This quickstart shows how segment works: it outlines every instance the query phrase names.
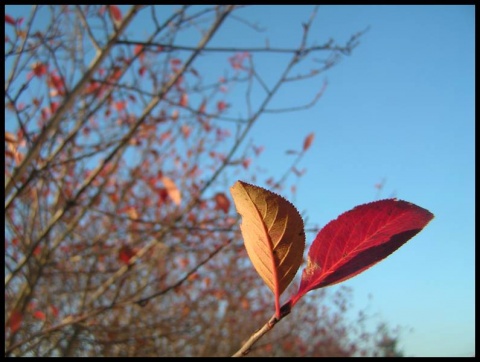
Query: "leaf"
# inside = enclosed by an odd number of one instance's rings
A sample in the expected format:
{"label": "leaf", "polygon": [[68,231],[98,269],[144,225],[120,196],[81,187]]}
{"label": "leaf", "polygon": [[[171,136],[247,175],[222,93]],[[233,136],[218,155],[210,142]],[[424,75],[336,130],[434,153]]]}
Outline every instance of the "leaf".
{"label": "leaf", "polygon": [[48,68],[44,63],[39,62],[35,62],[32,66],[32,70],[33,74],[37,77],[41,77],[47,74]]}
{"label": "leaf", "polygon": [[188,95],[186,93],[182,93],[179,104],[182,107],[187,107],[188,105]]}
{"label": "leaf", "polygon": [[4,138],[5,136],[5,141],[8,143],[17,143],[17,141],[16,137],[13,133],[6,131],[5,130]]}
{"label": "leaf", "polygon": [[217,104],[217,108],[218,112],[223,112],[228,106],[226,102],[222,101],[218,101]]}
{"label": "leaf", "polygon": [[305,243],[305,237],[303,221],[299,213],[291,203],[282,197],[268,190],[238,180],[230,189],[237,211],[242,217],[241,230],[247,252],[256,270],[275,296],[276,314],[280,315],[279,297],[293,279],[302,262]]}
{"label": "leaf", "polygon": [[34,318],[44,321],[46,320],[46,316],[45,313],[39,310],[38,310],[34,312],[33,315]]}
{"label": "leaf", "polygon": [[22,312],[16,309],[14,310],[13,310],[10,316],[8,323],[8,325],[10,328],[11,333],[14,333],[20,329],[22,323],[23,317]]}
{"label": "leaf", "polygon": [[230,208],[230,201],[226,196],[224,193],[218,193],[214,196],[216,207],[215,205],[215,210],[221,210],[225,213],[229,213],[228,212]]}
{"label": "leaf", "polygon": [[11,16],[7,15],[5,15],[5,23],[7,23],[13,26],[15,26],[16,22]]}
{"label": "leaf", "polygon": [[163,178],[162,176],[162,181],[165,187],[168,194],[168,195],[176,205],[180,205],[181,201],[181,194],[174,181],[169,178],[165,176]]}
{"label": "leaf", "polygon": [[299,290],[290,302],[292,306],[305,294],[311,290],[342,282],[364,271],[387,257],[423,229],[434,216],[429,211],[409,202],[393,199],[386,199],[361,205],[340,215],[337,219],[330,222],[318,233],[309,250],[306,267],[303,272]]}
{"label": "leaf", "polygon": [[126,245],[125,245],[120,248],[118,256],[119,260],[128,265],[131,258],[136,255],[136,252],[128,246]]}
{"label": "leaf", "polygon": [[303,151],[305,151],[309,149],[313,141],[314,137],[314,133],[310,133],[304,140],[303,149]]}
{"label": "leaf", "polygon": [[118,6],[114,5],[109,5],[109,10],[112,17],[116,22],[121,21],[122,17],[122,15],[121,11]]}

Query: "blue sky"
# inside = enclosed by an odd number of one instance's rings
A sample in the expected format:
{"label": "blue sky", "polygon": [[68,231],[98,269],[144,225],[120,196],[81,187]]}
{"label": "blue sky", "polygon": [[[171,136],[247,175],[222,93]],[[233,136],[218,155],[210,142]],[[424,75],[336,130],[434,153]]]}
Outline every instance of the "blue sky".
{"label": "blue sky", "polygon": [[[293,201],[299,210],[307,213],[309,222],[321,226],[357,205],[374,200],[377,196],[376,183],[386,180],[381,197],[395,196],[423,207],[436,214],[434,220],[419,234],[384,261],[343,284],[353,287],[355,308],[367,308],[391,326],[405,326],[400,345],[407,356],[472,356],[475,351],[474,130],[474,75],[475,10],[473,6],[342,6],[321,6],[311,31],[311,39],[320,44],[333,37],[340,45],[354,33],[371,26],[352,55],[314,81],[294,84],[279,93],[273,105],[295,105],[309,100],[319,89],[324,79],[328,79],[328,87],[318,104],[310,109],[293,113],[265,114],[254,127],[251,138],[266,149],[256,163],[274,174],[281,175],[287,164],[285,149],[299,148],[308,132],[315,132],[314,143],[299,167],[308,171],[299,181],[297,195]],[[301,24],[310,14],[312,6],[249,6],[236,14],[265,28],[265,32],[258,33],[231,19],[210,45],[247,46],[263,46],[267,38],[271,47],[296,46],[301,36]],[[267,80],[283,65],[280,57],[270,55],[255,55],[260,70]],[[227,67],[226,54],[219,54],[218,66]],[[227,98],[233,106],[242,105],[243,98]],[[19,8],[9,11],[7,6],[7,13],[19,17]],[[245,111],[232,107],[231,116]],[[214,76],[218,76],[217,64],[213,63]],[[310,242],[315,235],[308,235]]]}
{"label": "blue sky", "polygon": [[[405,327],[400,346],[409,356],[472,356],[475,350],[474,131],[474,6],[321,6],[311,34],[318,34],[319,42],[331,37],[341,42],[357,31],[370,27],[353,54],[325,74],[329,84],[320,102],[312,109],[291,114],[265,115],[253,131],[266,147],[259,162],[268,165],[270,170],[283,170],[285,159],[283,151],[287,145],[300,145],[308,132],[315,131],[315,141],[302,163],[308,171],[301,179],[294,204],[302,211],[307,211],[310,221],[321,226],[356,205],[371,201],[378,195],[373,185],[385,178],[381,198],[392,195],[426,208],[435,214],[434,220],[419,234],[384,261],[344,284],[353,287],[356,307],[366,307],[393,326],[398,325]],[[299,6],[290,7],[274,6],[248,10],[251,22],[257,20],[268,29],[271,45],[298,39],[300,31],[290,35],[282,24],[291,22],[290,30],[309,14],[311,7]],[[319,86],[318,82],[295,90],[294,96],[313,95]],[[278,104],[291,104],[292,93],[277,99]],[[369,292],[374,298],[368,301]]]}

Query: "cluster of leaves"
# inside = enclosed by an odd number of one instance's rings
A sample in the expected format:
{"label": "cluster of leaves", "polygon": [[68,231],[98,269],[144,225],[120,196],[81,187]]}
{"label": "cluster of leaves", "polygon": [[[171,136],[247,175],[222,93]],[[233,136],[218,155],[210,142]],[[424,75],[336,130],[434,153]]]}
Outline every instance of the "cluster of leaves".
{"label": "cluster of leaves", "polygon": [[288,201],[279,195],[260,187],[237,181],[230,189],[238,211],[242,216],[241,229],[248,254],[256,270],[273,293],[275,300],[275,314],[260,332],[253,335],[250,341],[237,354],[246,354],[254,343],[280,320],[291,312],[294,305],[309,291],[342,282],[364,271],[387,257],[419,232],[432,220],[433,216],[429,211],[411,203],[394,199],[386,199],[358,206],[333,220],[320,230],[313,242],[308,253],[307,264],[303,271],[299,289],[286,304],[280,307],[280,297],[292,281],[303,261],[303,253],[305,245],[305,234],[303,221],[297,209]]}
{"label": "cluster of leaves", "polygon": [[[343,47],[330,42],[321,46],[308,46],[309,22],[305,23],[298,47],[291,49],[287,65],[271,83],[265,81],[255,67],[253,50],[208,47],[209,41],[233,13],[243,8],[238,6],[199,7],[184,5],[169,12],[158,6],[34,6],[20,17],[5,15],[5,103],[6,107],[5,160],[5,355],[24,356],[187,356],[233,354],[246,336],[268,317],[267,292],[248,262],[238,226],[239,217],[226,190],[237,177],[258,183],[261,172],[253,167],[263,148],[247,138],[254,123],[268,110],[271,100],[282,86],[321,74],[335,63],[315,63],[316,68],[294,77],[290,73],[315,52],[326,52],[329,60],[350,52],[357,43],[357,34]],[[296,166],[312,143],[314,134],[308,134],[281,177],[264,176],[263,183],[273,190],[287,190],[289,175],[302,176]],[[211,65],[199,61],[200,55],[215,56],[219,51],[226,67],[212,78]],[[340,338],[342,324],[338,317],[322,328],[324,334],[338,329],[337,344],[347,353]],[[292,354],[316,354],[313,350],[291,346],[284,350]],[[227,101],[233,91],[244,92],[244,104]],[[310,102],[292,106],[291,110],[310,107],[319,99],[323,86]],[[191,33],[200,39],[197,44],[177,44],[177,38],[190,39]],[[303,323],[313,328],[319,322],[313,318]],[[232,117],[232,108],[248,110]],[[304,344],[311,337],[298,333]],[[252,94],[251,89],[256,86],[264,92]],[[320,315],[328,322],[329,311]],[[294,192],[295,180],[289,184]],[[142,35],[132,29],[142,29]]]}

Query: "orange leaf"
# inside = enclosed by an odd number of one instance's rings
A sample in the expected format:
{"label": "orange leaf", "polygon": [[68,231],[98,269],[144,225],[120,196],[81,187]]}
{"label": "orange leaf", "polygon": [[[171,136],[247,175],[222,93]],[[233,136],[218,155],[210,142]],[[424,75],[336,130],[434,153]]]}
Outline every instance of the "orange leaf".
{"label": "orange leaf", "polygon": [[17,143],[17,141],[16,137],[13,133],[6,131],[5,132],[5,141],[8,143]]}
{"label": "orange leaf", "polygon": [[306,151],[311,145],[313,141],[314,137],[314,133],[311,133],[305,138],[303,146],[303,151]]}
{"label": "orange leaf", "polygon": [[162,181],[165,187],[168,194],[168,195],[176,205],[180,205],[181,201],[181,194],[174,181],[169,178],[165,176],[163,178],[162,176]]}
{"label": "orange leaf", "polygon": [[240,226],[246,249],[254,267],[267,285],[275,295],[276,315],[280,317],[280,307],[279,300],[280,296],[293,279],[302,262],[305,243],[305,235],[303,221],[299,213],[291,203],[279,195],[260,187],[237,181],[230,189],[237,210],[242,217],[242,222]]}

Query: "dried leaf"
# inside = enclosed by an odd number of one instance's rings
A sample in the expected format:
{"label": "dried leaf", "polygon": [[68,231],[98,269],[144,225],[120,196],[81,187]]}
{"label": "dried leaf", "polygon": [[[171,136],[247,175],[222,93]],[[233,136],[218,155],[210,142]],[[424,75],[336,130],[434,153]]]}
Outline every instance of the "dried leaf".
{"label": "dried leaf", "polygon": [[299,290],[290,302],[291,307],[305,294],[311,290],[342,282],[364,271],[387,257],[419,232],[433,219],[434,215],[427,210],[408,202],[394,199],[387,199],[360,205],[346,212],[326,225],[317,235],[311,246],[308,254],[307,265],[302,274],[302,278]]}
{"label": "dried leaf", "polygon": [[180,205],[181,201],[181,194],[179,190],[173,180],[172,180],[168,177],[165,176],[161,178],[164,185],[169,196],[176,205]]}
{"label": "dried leaf", "polygon": [[279,297],[291,282],[302,262],[305,243],[304,225],[300,214],[292,204],[281,196],[260,187],[237,181],[230,189],[237,210],[242,217],[241,230],[247,252],[255,268],[264,281],[274,294],[277,312],[279,316]]}

